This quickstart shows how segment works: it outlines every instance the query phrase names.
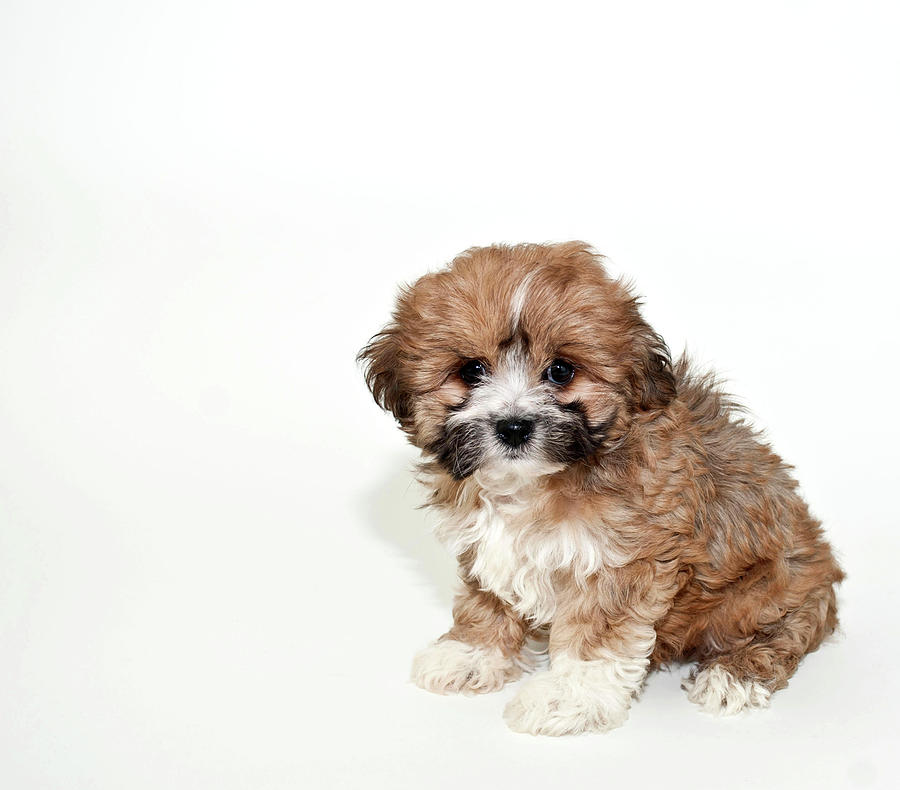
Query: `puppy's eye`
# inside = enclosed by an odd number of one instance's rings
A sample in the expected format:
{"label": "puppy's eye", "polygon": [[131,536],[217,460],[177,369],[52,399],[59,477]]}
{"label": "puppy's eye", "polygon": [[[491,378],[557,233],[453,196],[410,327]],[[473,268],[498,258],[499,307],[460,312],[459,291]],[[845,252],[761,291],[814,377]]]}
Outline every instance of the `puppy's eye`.
{"label": "puppy's eye", "polygon": [[487,373],[486,365],[479,360],[470,360],[463,365],[459,371],[459,375],[465,383],[471,386],[477,384]]}
{"label": "puppy's eye", "polygon": [[575,370],[573,364],[561,359],[555,359],[549,366],[545,372],[546,377],[551,383],[562,386],[570,382],[574,376]]}

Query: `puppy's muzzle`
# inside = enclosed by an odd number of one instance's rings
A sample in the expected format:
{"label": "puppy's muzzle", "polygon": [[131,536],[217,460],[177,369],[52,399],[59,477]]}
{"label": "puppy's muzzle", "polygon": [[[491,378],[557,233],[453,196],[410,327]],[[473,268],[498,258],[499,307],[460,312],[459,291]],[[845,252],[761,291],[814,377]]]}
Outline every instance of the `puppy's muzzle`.
{"label": "puppy's muzzle", "polygon": [[514,417],[512,418],[498,420],[496,424],[496,431],[501,441],[510,447],[517,448],[526,442],[532,434],[534,422],[524,418]]}

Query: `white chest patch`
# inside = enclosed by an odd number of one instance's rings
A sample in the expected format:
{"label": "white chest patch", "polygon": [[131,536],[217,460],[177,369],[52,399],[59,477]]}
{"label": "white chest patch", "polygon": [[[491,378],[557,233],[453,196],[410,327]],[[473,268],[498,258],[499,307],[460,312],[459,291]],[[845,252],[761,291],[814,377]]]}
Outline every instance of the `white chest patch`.
{"label": "white chest patch", "polygon": [[483,589],[491,592],[512,606],[516,613],[538,626],[553,620],[557,604],[556,582],[562,573],[571,574],[579,585],[604,567],[621,565],[628,561],[605,540],[602,526],[567,522],[556,524],[536,523],[533,517],[537,491],[529,486],[510,493],[496,494],[482,488],[478,496],[480,507],[462,520],[455,512],[446,512],[436,534],[457,556],[474,548],[473,574]]}

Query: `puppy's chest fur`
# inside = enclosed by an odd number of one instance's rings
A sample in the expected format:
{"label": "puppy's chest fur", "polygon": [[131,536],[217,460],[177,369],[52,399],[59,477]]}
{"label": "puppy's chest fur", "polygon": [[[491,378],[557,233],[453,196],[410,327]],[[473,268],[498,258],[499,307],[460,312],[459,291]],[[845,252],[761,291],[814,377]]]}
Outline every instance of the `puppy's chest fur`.
{"label": "puppy's chest fur", "polygon": [[437,528],[438,537],[458,556],[467,554],[472,563],[470,573],[484,590],[489,591],[510,605],[517,614],[537,625],[549,624],[556,612],[558,587],[563,579],[571,579],[580,585],[605,567],[625,564],[626,560],[609,542],[602,524],[589,525],[574,518],[551,523],[540,515],[540,492],[529,487],[512,493],[496,494],[482,488],[477,495],[478,507],[463,513],[448,509],[443,510],[444,517]]}

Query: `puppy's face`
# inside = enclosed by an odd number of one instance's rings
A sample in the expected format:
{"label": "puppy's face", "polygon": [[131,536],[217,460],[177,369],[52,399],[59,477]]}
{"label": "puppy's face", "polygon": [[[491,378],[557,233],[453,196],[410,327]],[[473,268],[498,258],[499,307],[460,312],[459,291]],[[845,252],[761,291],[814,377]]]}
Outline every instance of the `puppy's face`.
{"label": "puppy's face", "polygon": [[394,414],[411,439],[451,475],[459,480],[479,472],[536,476],[558,471],[577,462],[593,462],[623,445],[635,412],[662,408],[675,393],[666,347],[641,318],[634,300],[622,284],[609,278],[595,255],[581,242],[559,245],[526,245],[472,249],[455,259],[447,269],[425,276],[401,294],[392,322],[359,354],[366,365],[366,379],[377,401]]}

